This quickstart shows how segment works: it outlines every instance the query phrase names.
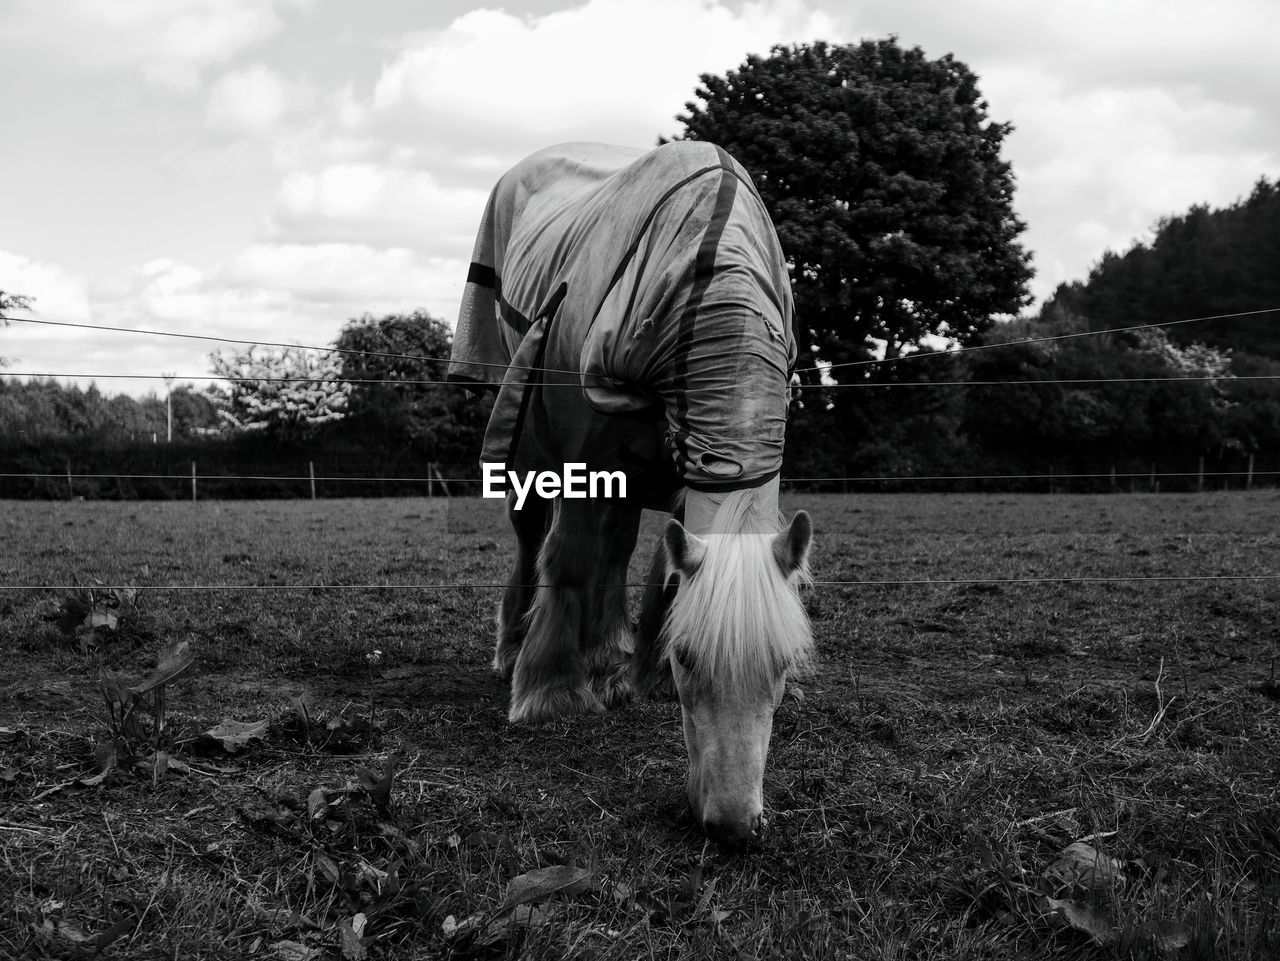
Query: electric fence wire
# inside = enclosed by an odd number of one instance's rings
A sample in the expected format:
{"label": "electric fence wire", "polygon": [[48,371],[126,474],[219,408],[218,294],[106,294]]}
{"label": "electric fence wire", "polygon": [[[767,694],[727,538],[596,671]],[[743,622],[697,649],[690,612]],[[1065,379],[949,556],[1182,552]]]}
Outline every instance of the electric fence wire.
{"label": "electric fence wire", "polygon": [[[1049,585],[1079,583],[1151,583],[1242,582],[1280,582],[1279,573],[1253,573],[1249,574],[1162,575],[1071,575],[1008,577],[846,579],[815,579],[809,582],[812,586],[835,587],[897,587],[901,586],[938,587],[976,585]],[[197,583],[144,585],[134,584],[0,584],[0,591],[120,591],[124,590],[201,592],[224,591],[320,591],[343,590],[371,591],[378,590],[479,590],[506,589],[510,584],[497,582],[443,583],[316,583],[289,584],[219,584]],[[594,585],[598,588],[646,588],[646,582],[627,582],[622,584]],[[534,589],[551,585],[525,584],[518,587]],[[572,585],[560,585],[570,589],[579,589]]]}
{"label": "electric fence wire", "polygon": [[[816,373],[828,377],[833,370],[898,362],[1013,346],[1056,342],[1070,339],[1256,316],[1280,311],[1280,307],[1265,308],[1097,330],[1079,331],[929,351],[919,351],[894,357],[876,358],[798,368],[795,373]],[[262,346],[424,362],[447,363],[449,359],[391,352],[315,346],[248,340],[209,335],[120,327],[34,318],[7,317],[11,322],[197,340],[246,346]],[[181,379],[223,380],[249,382],[310,382],[317,378],[273,378],[200,375]],[[513,369],[522,371],[580,376],[580,372],[554,368],[469,362],[473,366]],[[350,383],[408,384],[467,386],[456,381],[374,379],[346,381]],[[95,378],[94,374],[2,373],[6,376]],[[891,386],[887,384],[800,384],[801,389],[864,386]],[[102,374],[98,378],[161,379],[168,375],[143,374],[139,375]],[[1058,381],[1060,383],[1100,383],[1127,381],[1131,378]],[[1253,375],[1250,379],[1276,379],[1276,375]],[[1019,381],[1014,383],[1049,383],[1049,381]],[[1168,380],[1196,380],[1196,378],[1168,378]],[[944,386],[952,386],[971,382],[955,382]],[[990,384],[1011,383],[1007,381],[995,381]]]}

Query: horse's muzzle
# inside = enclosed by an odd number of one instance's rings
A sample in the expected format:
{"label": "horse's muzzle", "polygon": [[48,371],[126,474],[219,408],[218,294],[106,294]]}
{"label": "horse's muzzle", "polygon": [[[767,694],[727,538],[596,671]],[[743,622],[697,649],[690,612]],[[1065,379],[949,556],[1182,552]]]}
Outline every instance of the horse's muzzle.
{"label": "horse's muzzle", "polygon": [[759,837],[762,826],[762,817],[757,814],[745,822],[728,819],[722,820],[713,818],[702,821],[702,828],[708,836],[723,847],[735,850],[742,850]]}

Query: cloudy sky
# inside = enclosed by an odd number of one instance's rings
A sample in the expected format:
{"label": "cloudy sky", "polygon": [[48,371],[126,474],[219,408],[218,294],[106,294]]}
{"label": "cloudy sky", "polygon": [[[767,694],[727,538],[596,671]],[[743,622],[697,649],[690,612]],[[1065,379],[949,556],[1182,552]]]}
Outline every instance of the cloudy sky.
{"label": "cloudy sky", "polygon": [[[1016,203],[1037,273],[1032,291],[1041,299],[1063,280],[1081,278],[1105,248],[1125,249],[1160,217],[1198,203],[1224,205],[1247,193],[1259,176],[1280,176],[1280,62],[1275,55],[1280,6],[1269,0],[861,0],[495,0],[486,6],[462,0],[6,0],[0,4],[0,290],[34,296],[38,319],[305,344],[330,344],[346,318],[419,308],[453,321],[482,205],[495,178],[519,157],[551,142],[590,140],[645,146],[680,129],[675,120],[703,72],[722,73],[778,43],[896,36],[935,57],[951,52],[977,72],[993,118],[1016,125],[1005,147],[1017,178]],[[213,343],[15,323],[0,333],[9,372],[202,376]],[[99,379],[106,392],[158,390],[159,381]]]}

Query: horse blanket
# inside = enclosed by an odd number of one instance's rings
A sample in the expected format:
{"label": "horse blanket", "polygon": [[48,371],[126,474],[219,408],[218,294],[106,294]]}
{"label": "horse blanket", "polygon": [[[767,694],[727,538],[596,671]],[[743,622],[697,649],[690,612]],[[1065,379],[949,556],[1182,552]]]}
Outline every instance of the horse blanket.
{"label": "horse blanket", "polygon": [[449,379],[498,390],[481,458],[520,472],[562,469],[570,461],[627,473],[629,490],[657,499],[682,485],[701,491],[726,491],[768,483],[780,472],[790,376],[796,359],[791,289],[776,231],[746,171],[721,148],[703,142],[674,142],[650,151],[581,143],[551,147],[525,159],[500,179],[490,195],[478,234],[455,334]]}

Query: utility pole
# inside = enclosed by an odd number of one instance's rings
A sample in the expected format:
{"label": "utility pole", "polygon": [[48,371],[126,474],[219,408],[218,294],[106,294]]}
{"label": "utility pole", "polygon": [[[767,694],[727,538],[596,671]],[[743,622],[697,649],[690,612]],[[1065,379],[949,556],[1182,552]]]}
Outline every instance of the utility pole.
{"label": "utility pole", "polygon": [[163,373],[163,377],[167,387],[166,398],[167,430],[167,442],[172,443],[172,408],[171,399],[173,382],[176,377],[176,373]]}

